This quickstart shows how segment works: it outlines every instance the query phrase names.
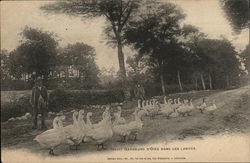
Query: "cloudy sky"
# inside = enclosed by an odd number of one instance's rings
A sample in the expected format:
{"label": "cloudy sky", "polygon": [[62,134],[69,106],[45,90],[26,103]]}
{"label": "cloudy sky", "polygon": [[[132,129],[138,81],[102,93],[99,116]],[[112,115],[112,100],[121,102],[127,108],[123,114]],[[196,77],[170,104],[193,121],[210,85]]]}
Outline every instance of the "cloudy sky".
{"label": "cloudy sky", "polygon": [[[63,15],[49,15],[42,12],[38,7],[51,2],[41,1],[1,1],[1,49],[6,49],[10,51],[17,47],[21,38],[19,34],[20,34],[26,25],[31,27],[38,28],[47,31],[54,32],[60,40],[60,46],[66,46],[68,43],[83,42],[92,46],[95,47],[97,55],[97,63],[100,68],[104,67],[108,68],[113,67],[118,69],[117,50],[107,46],[103,36],[103,28],[105,25],[105,20],[101,18],[97,18],[92,20],[84,20],[84,21],[77,17],[71,17]],[[171,0],[171,2],[178,4],[187,16],[184,22],[187,24],[191,24],[199,28],[200,31],[206,33],[209,38],[217,38],[224,37],[232,41],[237,50],[239,51],[243,49],[249,41],[249,30],[243,30],[241,34],[237,35],[234,34],[219,5],[219,1],[215,0]],[[128,49],[124,50],[125,55],[131,55],[131,51]]]}

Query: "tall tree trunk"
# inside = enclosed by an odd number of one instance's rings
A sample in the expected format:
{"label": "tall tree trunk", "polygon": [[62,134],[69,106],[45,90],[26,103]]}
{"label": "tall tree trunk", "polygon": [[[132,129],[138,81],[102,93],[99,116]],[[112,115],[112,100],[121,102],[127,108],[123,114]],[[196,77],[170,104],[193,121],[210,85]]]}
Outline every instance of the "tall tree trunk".
{"label": "tall tree trunk", "polygon": [[196,76],[195,78],[195,87],[197,91],[198,89],[198,80]]}
{"label": "tall tree trunk", "polygon": [[118,55],[119,67],[120,74],[122,78],[123,82],[123,84],[126,84],[126,73],[125,66],[124,55],[122,49],[122,45],[121,38],[119,38],[117,43],[118,47],[117,46],[118,51]]}
{"label": "tall tree trunk", "polygon": [[209,74],[209,85],[210,89],[214,89],[212,87],[212,82],[211,73],[209,72],[208,76]]}
{"label": "tall tree trunk", "polygon": [[177,72],[177,76],[179,85],[180,91],[183,92],[183,88],[181,82],[179,69]]}
{"label": "tall tree trunk", "polygon": [[118,53],[119,69],[122,80],[123,85],[123,89],[125,98],[125,100],[129,100],[131,97],[130,89],[129,88],[127,84],[126,75],[125,63],[124,58],[124,54],[122,50],[122,43],[120,33],[119,31],[116,36],[117,40],[117,47]]}
{"label": "tall tree trunk", "polygon": [[161,85],[163,97],[164,96],[166,95],[165,89],[165,86],[164,77],[162,73],[160,75]]}
{"label": "tall tree trunk", "polygon": [[162,92],[163,96],[167,95],[166,94],[165,88],[165,84],[163,72],[164,72],[163,67],[163,61],[158,63],[160,64],[160,77]]}
{"label": "tall tree trunk", "polygon": [[203,73],[200,74],[202,84],[203,90],[206,90],[206,87],[204,79]]}
{"label": "tall tree trunk", "polygon": [[229,76],[227,74],[226,76],[226,82],[227,88],[230,88]]}

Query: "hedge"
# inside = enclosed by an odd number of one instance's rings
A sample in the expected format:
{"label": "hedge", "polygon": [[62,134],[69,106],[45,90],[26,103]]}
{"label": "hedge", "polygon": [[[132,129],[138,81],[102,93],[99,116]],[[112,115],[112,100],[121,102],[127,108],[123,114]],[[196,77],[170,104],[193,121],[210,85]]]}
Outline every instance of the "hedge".
{"label": "hedge", "polygon": [[59,89],[58,89],[50,93],[49,100],[49,107],[51,111],[59,111],[63,109],[61,108],[77,107],[83,105],[101,105],[124,101],[124,96],[122,90],[98,90],[72,91],[67,91]]}
{"label": "hedge", "polygon": [[[64,90],[59,89],[52,91],[49,95],[49,102],[48,111],[58,112],[62,110],[81,107],[84,105],[101,105],[119,102],[121,102],[124,100],[124,96],[122,90],[92,90],[84,91]],[[27,112],[33,113],[32,112],[32,108],[29,102],[31,96],[27,95],[26,95],[17,100],[10,102],[6,102],[2,104],[1,105],[1,121],[5,121],[12,117],[18,117],[23,115]]]}

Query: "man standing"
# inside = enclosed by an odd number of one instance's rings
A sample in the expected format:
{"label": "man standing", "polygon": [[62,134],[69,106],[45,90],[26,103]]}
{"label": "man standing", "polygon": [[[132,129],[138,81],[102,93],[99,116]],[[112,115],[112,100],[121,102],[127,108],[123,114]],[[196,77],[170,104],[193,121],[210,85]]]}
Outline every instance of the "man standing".
{"label": "man standing", "polygon": [[138,85],[137,83],[136,88],[134,91],[135,97],[138,99],[144,100],[145,98],[145,91],[143,87],[139,84]]}
{"label": "man standing", "polygon": [[45,115],[47,110],[48,100],[48,94],[47,90],[45,86],[43,86],[42,81],[41,79],[37,79],[33,88],[32,89],[31,103],[33,110],[33,122],[34,124],[33,129],[36,129],[37,127],[37,120],[39,110],[41,113],[41,119],[42,117],[41,124],[41,128],[46,128],[45,123]]}

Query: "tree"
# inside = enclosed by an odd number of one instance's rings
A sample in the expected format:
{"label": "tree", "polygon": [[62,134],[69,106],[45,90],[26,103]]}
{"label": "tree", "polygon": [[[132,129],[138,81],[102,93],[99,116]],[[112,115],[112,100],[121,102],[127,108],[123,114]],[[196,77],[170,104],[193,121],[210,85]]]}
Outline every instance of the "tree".
{"label": "tree", "polygon": [[153,81],[154,77],[154,76],[149,66],[149,63],[148,58],[142,57],[139,55],[138,55],[134,54],[136,55],[127,58],[128,70],[128,78],[131,83],[133,85],[137,83],[143,84],[148,83]]}
{"label": "tree", "polygon": [[[80,16],[86,18],[101,17],[105,17],[109,24],[105,30],[110,39],[114,39],[116,43],[118,51],[118,55],[119,65],[121,75],[124,82],[126,81],[126,74],[124,58],[123,49],[122,51],[123,43],[123,30],[128,21],[137,11],[139,5],[137,0],[86,0],[82,1],[76,0],[71,1],[62,1],[51,4],[48,4],[40,8],[47,12],[64,13],[68,15]],[[112,31],[114,35],[110,35],[110,31]]]}
{"label": "tree", "polygon": [[8,68],[9,63],[8,65],[9,59],[9,54],[7,50],[3,49],[3,51],[2,49],[0,53],[1,55],[1,80],[5,80],[10,77],[9,74],[9,66]]}
{"label": "tree", "polygon": [[56,49],[58,44],[56,40],[53,38],[53,34],[51,33],[45,32],[38,29],[27,27],[25,27],[25,28],[21,34],[22,34],[23,39],[21,45],[18,46],[15,50],[11,52],[10,57],[10,67],[12,75],[16,76],[16,77],[20,78],[22,73],[35,74],[35,77],[42,76],[43,76],[45,81],[49,80],[48,79],[48,76],[51,71],[55,66],[56,58]]}
{"label": "tree", "polygon": [[248,28],[249,24],[249,0],[223,0],[219,2],[221,2],[221,5],[226,14],[227,18],[236,32],[240,32],[242,29],[247,28]]}
{"label": "tree", "polygon": [[[239,79],[239,75],[241,71],[240,68],[240,63],[238,58],[237,60],[237,53],[232,45],[228,40],[205,39],[199,42],[199,50],[200,48],[202,55],[203,53],[203,58],[206,62],[205,72],[208,74],[208,78],[210,78],[214,77],[214,81],[218,83],[213,85],[220,85],[221,87],[226,85],[227,89],[234,85],[238,84],[236,83]],[[211,83],[211,79],[210,79],[210,83]]]}
{"label": "tree", "polygon": [[67,45],[65,48],[61,49],[61,53],[59,57],[60,61],[60,66],[64,67],[65,75],[66,73],[66,78],[69,79],[69,69],[76,70],[77,76],[81,84],[85,83],[85,85],[92,86],[96,85],[99,81],[98,77],[99,69],[95,61],[95,52],[94,48],[86,44],[77,42],[78,43]]}
{"label": "tree", "polygon": [[198,78],[200,78],[201,84],[204,91],[206,88],[206,86],[204,77],[204,73],[206,68],[207,62],[207,58],[204,56],[199,47],[199,42],[200,42],[206,38],[205,34],[200,32],[199,31],[195,26],[189,25],[184,25],[182,29],[182,41],[181,41],[183,44],[185,49],[191,54],[190,61],[192,62],[190,65],[191,70],[189,69],[192,73],[193,78],[194,77],[196,89],[198,88],[198,82],[197,84]]}
{"label": "tree", "polygon": [[169,3],[164,3],[150,1],[150,2],[144,5],[144,12],[140,14],[134,19],[129,21],[128,25],[126,29],[125,34],[126,43],[133,46],[137,50],[140,55],[148,55],[152,64],[152,65],[156,66],[159,71],[160,78],[162,90],[162,92],[165,96],[164,66],[169,63],[169,58],[173,57],[173,50],[178,46],[178,42],[177,37],[180,33],[179,23],[185,16],[177,6],[173,4]]}
{"label": "tree", "polygon": [[116,74],[115,68],[113,67],[112,67],[109,69],[107,69],[103,67],[100,71],[99,76],[101,83],[101,85],[105,88],[111,89],[115,87],[119,87],[120,84]]}
{"label": "tree", "polygon": [[243,59],[244,64],[246,69],[248,72],[249,75],[250,73],[250,54],[249,43],[244,50],[243,52],[242,50],[241,56]]}

